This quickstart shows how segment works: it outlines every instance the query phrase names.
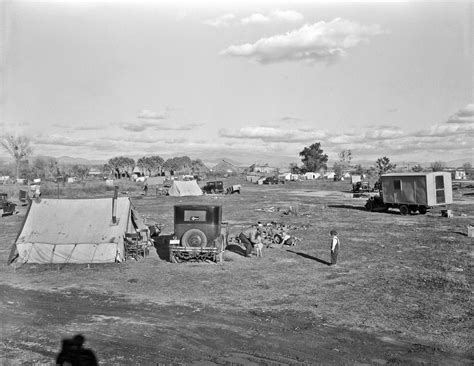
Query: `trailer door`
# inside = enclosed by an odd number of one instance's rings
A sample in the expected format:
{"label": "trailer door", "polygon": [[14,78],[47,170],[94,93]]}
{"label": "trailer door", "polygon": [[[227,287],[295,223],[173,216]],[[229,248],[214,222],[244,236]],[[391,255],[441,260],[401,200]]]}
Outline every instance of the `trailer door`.
{"label": "trailer door", "polygon": [[400,191],[401,198],[400,203],[414,204],[415,200],[415,184],[414,177],[410,176],[406,177],[402,177],[402,182],[401,193]]}
{"label": "trailer door", "polygon": [[415,176],[414,178],[415,200],[416,204],[421,205],[427,205],[427,193],[426,176]]}
{"label": "trailer door", "polygon": [[445,191],[444,176],[442,175],[437,175],[436,177],[435,175],[435,179],[436,199],[436,203],[438,204],[442,204],[446,202],[445,195]]}

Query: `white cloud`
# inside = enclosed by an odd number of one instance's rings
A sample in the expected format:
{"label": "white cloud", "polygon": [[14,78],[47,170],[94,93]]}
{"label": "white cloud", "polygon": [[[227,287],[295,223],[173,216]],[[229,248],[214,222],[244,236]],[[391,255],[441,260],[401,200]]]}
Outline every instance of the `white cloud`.
{"label": "white cloud", "polygon": [[304,17],[301,13],[293,10],[284,10],[276,9],[266,14],[258,13],[254,13],[244,17],[240,18],[240,20],[237,19],[236,15],[230,13],[222,15],[218,17],[204,21],[203,23],[210,26],[215,27],[225,27],[239,25],[266,24],[272,22],[295,22],[302,21]]}
{"label": "white cloud", "polygon": [[348,50],[357,46],[363,42],[367,42],[371,36],[382,34],[383,32],[379,25],[364,26],[354,22],[339,18],[337,18],[329,22],[321,21],[311,25],[307,24],[296,30],[282,34],[260,39],[254,43],[249,43],[237,45],[231,45],[219,54],[224,55],[248,58],[263,64],[267,64],[288,61],[325,62],[329,63],[334,62],[346,54]]}
{"label": "white cloud", "polygon": [[214,27],[226,27],[232,24],[232,23],[236,17],[234,14],[228,13],[213,19],[210,19],[203,22],[205,24]]}
{"label": "white cloud", "polygon": [[474,123],[474,104],[468,104],[466,107],[462,108],[448,119],[447,123]]}
{"label": "white cloud", "polygon": [[256,13],[241,19],[241,23],[245,25],[246,24],[259,24],[266,23],[270,22],[270,18],[264,15],[259,13]]}
{"label": "white cloud", "polygon": [[144,109],[138,114],[137,118],[144,119],[163,119],[167,118],[167,113],[165,112],[155,112],[150,110]]}
{"label": "white cloud", "polygon": [[271,17],[278,20],[290,22],[295,22],[302,21],[304,17],[303,16],[302,14],[296,11],[292,10],[283,10],[277,9],[271,12]]}
{"label": "white cloud", "polygon": [[291,143],[296,142],[301,143],[305,143],[316,138],[323,138],[327,134],[323,131],[315,132],[310,132],[303,130],[263,126],[259,126],[255,127],[244,127],[234,131],[223,129],[219,131],[219,136],[235,139],[257,139],[266,142],[280,142]]}

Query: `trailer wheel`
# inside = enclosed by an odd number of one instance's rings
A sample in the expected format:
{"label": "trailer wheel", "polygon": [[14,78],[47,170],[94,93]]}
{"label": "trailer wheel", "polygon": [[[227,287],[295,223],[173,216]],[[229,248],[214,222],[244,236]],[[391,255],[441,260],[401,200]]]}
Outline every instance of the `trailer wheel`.
{"label": "trailer wheel", "polygon": [[423,206],[420,206],[419,209],[419,213],[423,215],[427,213],[427,208]]}
{"label": "trailer wheel", "polygon": [[401,216],[402,215],[406,215],[410,213],[410,210],[408,206],[406,205],[401,205],[399,208]]}
{"label": "trailer wheel", "polygon": [[206,247],[207,243],[207,238],[204,232],[198,229],[193,228],[185,232],[182,237],[181,240],[182,245],[192,247]]}

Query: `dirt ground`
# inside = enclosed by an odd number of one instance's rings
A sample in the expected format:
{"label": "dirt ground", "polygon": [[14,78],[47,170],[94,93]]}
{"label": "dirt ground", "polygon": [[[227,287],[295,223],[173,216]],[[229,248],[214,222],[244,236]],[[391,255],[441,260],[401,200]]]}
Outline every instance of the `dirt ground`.
{"label": "dirt ground", "polygon": [[[452,219],[442,217],[439,210],[420,215],[401,216],[394,210],[387,213],[366,212],[363,208],[366,198],[353,198],[345,182],[304,182],[281,185],[260,186],[243,183],[242,194],[176,198],[163,196],[132,197],[133,204],[149,223],[161,223],[164,234],[173,232],[173,205],[180,203],[218,204],[223,206],[223,220],[229,222],[231,235],[235,235],[252,223],[273,221],[291,224],[296,228],[290,233],[302,239],[297,246],[265,249],[263,258],[246,258],[226,250],[223,264],[195,263],[173,264],[162,259],[154,251],[145,260],[105,265],[26,265],[16,268],[6,265],[7,257],[24,218],[26,210],[23,206],[16,215],[0,218],[0,316],[0,364],[5,365],[53,365],[63,338],[79,333],[86,337],[86,346],[94,350],[101,365],[306,365],[310,364],[391,365],[467,365],[473,363],[472,342],[472,238],[467,236],[467,226],[474,223],[474,193],[472,189],[456,190]],[[342,244],[338,267],[328,267],[330,238],[329,232],[333,227],[338,230]],[[296,214],[285,215],[290,206]],[[238,183],[230,180],[226,185]]]}

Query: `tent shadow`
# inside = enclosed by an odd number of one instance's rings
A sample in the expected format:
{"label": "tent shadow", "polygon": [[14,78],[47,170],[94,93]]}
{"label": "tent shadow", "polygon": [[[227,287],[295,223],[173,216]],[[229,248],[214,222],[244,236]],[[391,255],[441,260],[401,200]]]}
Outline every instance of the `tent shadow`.
{"label": "tent shadow", "polygon": [[238,254],[242,256],[246,256],[246,252],[243,248],[236,244],[228,244],[225,249],[234,253]]}
{"label": "tent shadow", "polygon": [[294,250],[287,249],[287,252],[293,253],[297,255],[301,256],[308,259],[311,259],[320,263],[330,266],[331,264],[331,263],[313,256],[309,255],[305,253],[293,251]]}

